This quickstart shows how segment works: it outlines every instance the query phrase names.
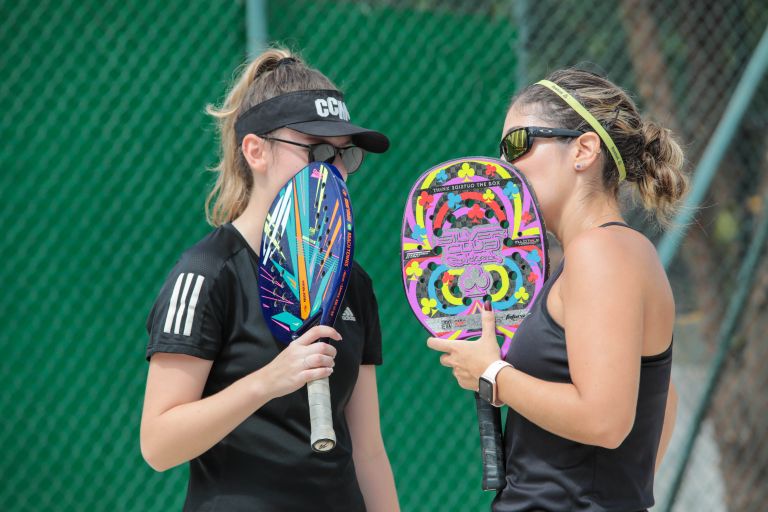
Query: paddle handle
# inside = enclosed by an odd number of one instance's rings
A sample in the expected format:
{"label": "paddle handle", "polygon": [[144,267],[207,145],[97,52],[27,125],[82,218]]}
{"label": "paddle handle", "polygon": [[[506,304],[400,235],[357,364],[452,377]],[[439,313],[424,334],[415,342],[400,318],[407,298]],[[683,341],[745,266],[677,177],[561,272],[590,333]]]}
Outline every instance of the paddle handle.
{"label": "paddle handle", "polygon": [[504,486],[506,477],[501,423],[500,410],[481,398],[476,392],[475,397],[478,417],[483,464],[482,485],[483,490],[501,490]]}
{"label": "paddle handle", "polygon": [[336,442],[336,438],[333,426],[330,396],[330,387],[328,377],[308,382],[307,385],[310,416],[311,432],[311,445],[314,451],[319,452],[324,452],[329,451],[335,447]]}

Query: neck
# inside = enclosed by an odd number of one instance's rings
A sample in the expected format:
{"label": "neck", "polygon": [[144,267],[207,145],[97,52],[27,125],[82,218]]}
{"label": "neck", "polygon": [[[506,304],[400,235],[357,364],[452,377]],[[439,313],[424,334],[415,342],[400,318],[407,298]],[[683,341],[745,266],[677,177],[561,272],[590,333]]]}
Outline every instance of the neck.
{"label": "neck", "polygon": [[593,197],[588,200],[575,198],[564,207],[551,226],[551,230],[565,250],[572,240],[582,233],[608,222],[624,222],[617,201],[611,197],[601,195],[600,199]]}
{"label": "neck", "polygon": [[273,199],[268,199],[264,196],[262,187],[254,187],[251,194],[248,204],[242,214],[235,219],[232,224],[241,234],[256,253],[260,255],[260,247],[263,229],[269,207]]}

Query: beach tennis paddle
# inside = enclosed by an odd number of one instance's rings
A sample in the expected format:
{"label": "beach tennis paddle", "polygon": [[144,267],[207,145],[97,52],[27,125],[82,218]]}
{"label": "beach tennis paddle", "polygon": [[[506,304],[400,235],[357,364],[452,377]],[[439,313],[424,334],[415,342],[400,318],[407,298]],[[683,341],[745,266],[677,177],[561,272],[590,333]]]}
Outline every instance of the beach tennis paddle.
{"label": "beach tennis paddle", "polygon": [[[259,259],[258,278],[263,315],[274,337],[287,345],[315,325],[333,326],[346,290],[352,266],[353,246],[353,228],[351,204],[345,183],[337,169],[330,164],[314,162],[301,170],[282,187],[270,208],[265,221]],[[307,383],[311,428],[311,446],[316,452],[331,451],[336,442],[331,409],[329,379],[324,378]]]}
{"label": "beach tennis paddle", "polygon": [[[527,315],[548,274],[547,246],[545,228],[534,193],[519,170],[504,161],[483,157],[467,157],[441,163],[424,172],[418,179],[408,195],[403,219],[401,260],[403,282],[408,302],[419,321],[433,336],[455,340],[479,338],[482,332],[481,312],[485,301],[491,301],[495,315],[497,339],[501,336],[500,357],[505,357],[517,327]],[[500,414],[499,410],[475,394],[483,459],[483,490],[497,490],[503,487],[505,477]]]}

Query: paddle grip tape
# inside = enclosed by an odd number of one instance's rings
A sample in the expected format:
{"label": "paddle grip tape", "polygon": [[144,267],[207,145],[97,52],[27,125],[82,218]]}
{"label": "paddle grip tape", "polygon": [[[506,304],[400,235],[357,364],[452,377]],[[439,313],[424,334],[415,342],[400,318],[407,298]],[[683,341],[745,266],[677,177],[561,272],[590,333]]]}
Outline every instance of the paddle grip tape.
{"label": "paddle grip tape", "polygon": [[336,443],[336,438],[333,426],[330,398],[330,392],[329,379],[326,377],[321,379],[308,382],[307,385],[311,427],[311,445],[314,451],[319,452],[324,452],[332,450]]}
{"label": "paddle grip tape", "polygon": [[475,398],[477,409],[483,463],[482,490],[498,490],[503,488],[505,481],[505,466],[503,458],[503,447],[500,409],[493,406],[481,398],[475,392]]}

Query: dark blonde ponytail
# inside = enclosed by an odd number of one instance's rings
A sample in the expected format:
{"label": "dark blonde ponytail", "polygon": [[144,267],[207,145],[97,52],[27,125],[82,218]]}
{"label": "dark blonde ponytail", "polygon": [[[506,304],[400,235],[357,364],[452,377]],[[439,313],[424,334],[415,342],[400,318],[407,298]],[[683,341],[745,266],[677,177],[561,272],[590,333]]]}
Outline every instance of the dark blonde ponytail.
{"label": "dark blonde ponytail", "polygon": [[218,173],[217,180],[206,200],[205,207],[208,222],[215,226],[234,220],[242,213],[248,203],[253,185],[253,178],[249,167],[242,153],[235,134],[235,122],[240,115],[253,106],[278,95],[301,90],[322,89],[337,89],[335,85],[320,72],[307,66],[299,56],[284,48],[273,48],[267,50],[245,66],[229,91],[223,104],[220,108],[208,104],[206,112],[216,118],[220,135],[220,160],[212,170]]}

